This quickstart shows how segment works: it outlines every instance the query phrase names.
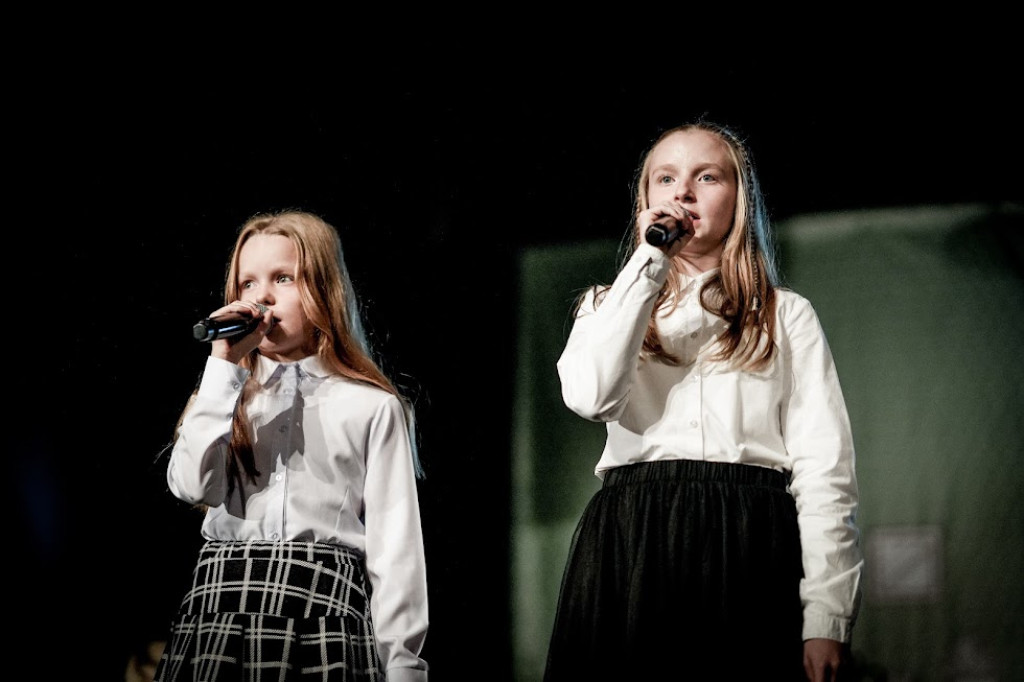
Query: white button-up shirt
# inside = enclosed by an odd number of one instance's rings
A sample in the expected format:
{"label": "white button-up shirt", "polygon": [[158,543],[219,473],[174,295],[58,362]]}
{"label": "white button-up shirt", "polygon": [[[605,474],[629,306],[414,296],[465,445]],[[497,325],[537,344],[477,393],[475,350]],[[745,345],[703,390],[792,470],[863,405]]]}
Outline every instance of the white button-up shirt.
{"label": "white button-up shirt", "polygon": [[609,468],[640,462],[683,459],[759,465],[787,473],[797,508],[805,576],[800,586],[804,609],[804,638],[825,637],[848,642],[858,605],[863,564],[855,518],[858,499],[851,429],[834,362],[820,323],[809,301],[792,291],[777,289],[775,340],[779,351],[771,365],[761,372],[739,371],[710,358],[726,323],[700,306],[698,291],[714,270],[695,278],[683,277],[684,288],[679,305],[655,318],[664,348],[683,360],[679,366],[668,365],[640,351],[653,307],[672,264],[660,249],[641,243],[596,307],[593,288],[584,298],[557,367],[565,405],[584,418],[607,423],[607,441],[594,473],[601,479]]}
{"label": "white button-up shirt", "polygon": [[228,495],[226,467],[232,420],[248,372],[236,364],[209,357],[195,400],[185,414],[168,464],[167,479],[172,494],[189,503],[209,505],[201,530],[206,539],[226,541],[275,540],[334,543],[353,548],[364,554],[372,591],[370,605],[379,652],[390,679],[426,680],[426,665],[419,656],[428,626],[424,551],[411,445],[402,403],[383,389],[328,373],[316,355],[284,365],[260,356],[257,371],[260,386],[246,409],[252,428],[257,480],[242,477]]}

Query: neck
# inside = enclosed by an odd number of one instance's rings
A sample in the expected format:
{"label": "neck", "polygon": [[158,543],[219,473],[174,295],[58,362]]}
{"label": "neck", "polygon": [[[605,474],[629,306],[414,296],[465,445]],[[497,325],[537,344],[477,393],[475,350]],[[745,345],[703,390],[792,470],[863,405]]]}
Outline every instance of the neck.
{"label": "neck", "polygon": [[681,273],[691,277],[697,277],[706,272],[721,266],[721,259],[720,254],[712,256],[712,255],[693,256],[685,254],[679,254],[673,258],[673,265],[676,270]]}

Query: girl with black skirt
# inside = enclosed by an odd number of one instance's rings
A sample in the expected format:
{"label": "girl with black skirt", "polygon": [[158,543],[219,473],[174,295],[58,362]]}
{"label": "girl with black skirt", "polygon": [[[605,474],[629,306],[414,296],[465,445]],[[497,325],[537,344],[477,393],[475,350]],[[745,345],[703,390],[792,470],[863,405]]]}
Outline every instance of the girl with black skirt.
{"label": "girl with black skirt", "polygon": [[545,680],[834,680],[845,664],[859,603],[862,565],[856,522],[858,496],[851,429],[835,366],[816,313],[806,298],[779,286],[769,225],[751,155],[744,142],[726,126],[700,121],[666,131],[653,143],[636,175],[636,210],[622,267],[611,286],[589,288],[578,302],[573,327],[557,365],[565,404],[583,418],[607,423],[607,441],[595,471],[603,484],[585,510],[571,542],[549,648]]}

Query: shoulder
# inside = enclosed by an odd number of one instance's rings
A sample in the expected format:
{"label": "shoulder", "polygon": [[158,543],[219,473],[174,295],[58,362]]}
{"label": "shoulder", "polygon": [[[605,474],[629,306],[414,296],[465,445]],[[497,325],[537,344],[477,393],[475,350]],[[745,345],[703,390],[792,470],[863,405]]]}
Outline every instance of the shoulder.
{"label": "shoulder", "polygon": [[807,298],[795,290],[785,287],[777,287],[775,290],[776,297],[780,306],[795,307],[813,307]]}
{"label": "shoulder", "polygon": [[370,412],[391,411],[402,412],[402,404],[398,397],[392,393],[375,385],[340,375],[331,375],[327,380],[329,387],[329,394],[332,400],[344,401],[348,407],[355,406],[361,406]]}
{"label": "shoulder", "polygon": [[812,303],[805,297],[791,290],[785,289],[776,289],[776,318],[777,322],[775,340],[787,354],[806,352],[816,348],[827,347],[824,328]]}
{"label": "shoulder", "polygon": [[776,303],[776,313],[778,318],[783,321],[809,316],[816,317],[816,312],[811,301],[801,294],[791,289],[779,287],[775,289]]}
{"label": "shoulder", "polygon": [[816,310],[809,299],[797,292],[786,288],[776,288],[776,319],[779,326],[784,333],[789,334],[798,333],[802,331],[820,331],[821,325]]}

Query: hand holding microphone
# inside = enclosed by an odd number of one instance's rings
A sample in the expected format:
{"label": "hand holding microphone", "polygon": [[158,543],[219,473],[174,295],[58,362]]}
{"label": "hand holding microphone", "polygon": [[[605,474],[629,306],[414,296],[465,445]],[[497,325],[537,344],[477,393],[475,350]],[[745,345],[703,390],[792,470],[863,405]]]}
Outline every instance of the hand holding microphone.
{"label": "hand holding microphone", "polygon": [[[668,246],[685,233],[684,226],[684,222],[669,215],[665,215],[650,224],[647,228],[645,234],[645,238],[648,243],[656,247]],[[682,210],[688,223],[691,219],[691,214],[684,207]]]}
{"label": "hand holding microphone", "polygon": [[269,308],[259,303],[253,304],[259,309],[259,315],[247,310],[244,312],[234,310],[202,319],[193,326],[193,337],[197,340],[203,342],[210,342],[214,340],[249,334],[257,328]]}

